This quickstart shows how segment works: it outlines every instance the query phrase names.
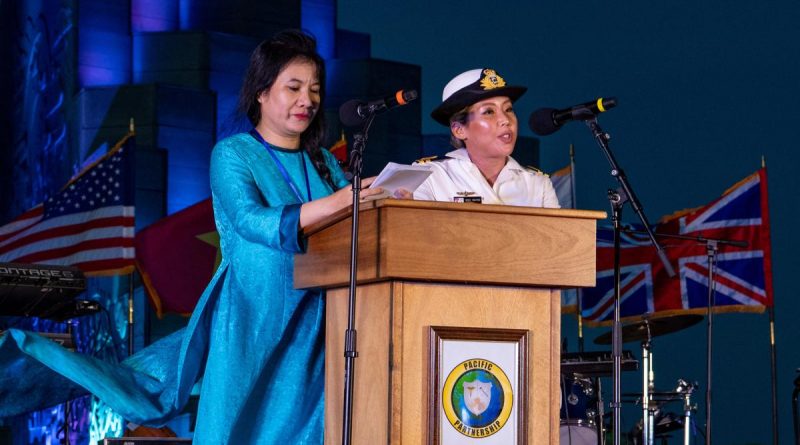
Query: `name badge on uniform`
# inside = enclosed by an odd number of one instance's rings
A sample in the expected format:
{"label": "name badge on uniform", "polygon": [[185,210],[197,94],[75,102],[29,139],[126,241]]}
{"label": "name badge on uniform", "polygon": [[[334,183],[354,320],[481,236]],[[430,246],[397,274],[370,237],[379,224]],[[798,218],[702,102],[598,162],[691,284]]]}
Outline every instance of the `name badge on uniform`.
{"label": "name badge on uniform", "polygon": [[476,194],[475,192],[465,191],[463,192],[457,192],[457,196],[453,197],[453,202],[457,202],[462,203],[466,202],[473,203],[482,203],[482,196],[471,196]]}

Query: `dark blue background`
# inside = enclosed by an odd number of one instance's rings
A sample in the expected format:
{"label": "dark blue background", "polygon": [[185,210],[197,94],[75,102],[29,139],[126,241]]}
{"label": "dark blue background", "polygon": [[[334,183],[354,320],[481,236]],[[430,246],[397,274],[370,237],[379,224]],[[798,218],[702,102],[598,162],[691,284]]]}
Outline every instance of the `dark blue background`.
{"label": "dark blue background", "polygon": [[[247,0],[0,0],[0,126],[0,225],[58,189],[81,164],[121,138],[134,117],[137,131],[137,228],[208,197],[208,153],[216,140],[233,130],[229,119],[249,53],[258,41],[285,27],[305,27],[317,35],[329,69],[327,114],[333,126],[329,140],[339,136],[335,107],[353,97],[372,98],[400,87],[420,88],[421,100],[376,121],[366,164],[373,170],[388,161],[405,162],[439,149],[446,131],[427,116],[440,100],[441,88],[453,76],[468,69],[491,65],[510,82],[531,87],[517,105],[523,136],[533,136],[524,123],[531,111],[541,106],[562,107],[587,101],[597,96],[617,96],[620,106],[601,117],[601,124],[612,136],[611,144],[652,221],[678,209],[703,205],[761,166],[762,155],[768,165],[772,227],[781,444],[792,442],[790,395],[796,367],[800,366],[795,319],[799,315],[795,231],[797,213],[797,145],[800,3],[783,0],[762,3],[733,0],[726,2],[545,2],[312,0],[259,2]],[[725,444],[769,443],[771,439],[769,328],[766,314],[723,314],[716,318],[714,369],[714,442]],[[606,210],[606,188],[615,186],[606,161],[584,127],[574,123],[539,142],[539,166],[550,172],[567,165],[569,143],[576,146],[578,203],[581,208]],[[705,382],[705,328],[700,325],[656,340],[654,347],[657,388],[671,390],[677,378]],[[154,339],[184,323],[184,319],[153,320],[139,291],[137,306],[145,331],[136,342]],[[573,316],[564,316],[563,332],[571,352],[577,348]],[[535,160],[537,144],[529,139],[519,145],[515,157]],[[639,391],[639,374],[627,373],[622,391]],[[625,410],[624,427],[629,430],[641,414],[633,406]],[[701,406],[696,418],[704,419],[702,388],[694,399]],[[607,329],[588,329],[588,343]],[[625,345],[639,355],[637,343]]]}

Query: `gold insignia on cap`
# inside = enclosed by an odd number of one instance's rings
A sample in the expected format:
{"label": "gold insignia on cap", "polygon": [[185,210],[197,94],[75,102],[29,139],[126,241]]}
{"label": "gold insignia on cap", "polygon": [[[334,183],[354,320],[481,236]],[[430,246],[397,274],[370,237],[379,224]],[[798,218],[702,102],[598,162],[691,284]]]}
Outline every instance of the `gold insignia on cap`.
{"label": "gold insignia on cap", "polygon": [[484,69],[483,71],[484,77],[481,79],[480,84],[484,90],[491,90],[496,88],[500,88],[506,86],[506,83],[504,79],[496,73],[496,71],[492,69]]}

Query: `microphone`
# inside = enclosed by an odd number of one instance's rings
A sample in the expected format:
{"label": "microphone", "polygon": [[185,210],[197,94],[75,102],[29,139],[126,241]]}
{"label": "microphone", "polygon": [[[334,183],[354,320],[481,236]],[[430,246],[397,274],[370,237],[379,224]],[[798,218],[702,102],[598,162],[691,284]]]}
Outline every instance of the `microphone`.
{"label": "microphone", "polygon": [[354,99],[344,103],[339,110],[339,114],[340,120],[344,126],[353,127],[360,125],[371,115],[381,113],[406,104],[416,99],[418,95],[416,90],[399,90],[393,95],[387,96],[381,99],[365,102]]}
{"label": "microphone", "polygon": [[566,123],[575,120],[588,120],[599,114],[607,111],[616,106],[616,98],[599,98],[595,101],[589,102],[568,108],[558,110],[551,108],[542,108],[535,111],[531,114],[529,121],[529,125],[532,131],[537,134],[543,136],[551,134],[558,130]]}

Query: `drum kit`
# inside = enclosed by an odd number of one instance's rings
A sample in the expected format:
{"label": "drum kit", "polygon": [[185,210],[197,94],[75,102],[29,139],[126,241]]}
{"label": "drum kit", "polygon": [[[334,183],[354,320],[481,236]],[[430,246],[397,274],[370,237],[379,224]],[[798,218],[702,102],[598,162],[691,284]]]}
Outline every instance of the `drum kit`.
{"label": "drum kit", "polygon": [[[692,403],[691,396],[698,386],[680,379],[671,391],[656,391],[653,364],[653,338],[680,330],[698,323],[704,318],[699,315],[682,315],[664,318],[645,319],[622,327],[622,343],[641,341],[642,393],[624,393],[622,403],[634,403],[641,406],[642,418],[623,439],[624,443],[631,445],[668,445],[678,435],[684,445],[689,445],[692,426],[692,413],[696,407]],[[562,353],[561,366],[561,383],[562,391],[560,417],[560,445],[620,445],[607,443],[606,433],[609,429],[605,421],[609,417],[604,411],[601,383],[601,377],[612,377],[613,353],[608,352],[595,352]],[[621,371],[633,371],[639,369],[639,363],[630,351],[623,351]],[[597,336],[593,343],[600,345],[610,345],[612,340],[612,332]],[[681,414],[665,411],[666,406],[681,402]]]}

